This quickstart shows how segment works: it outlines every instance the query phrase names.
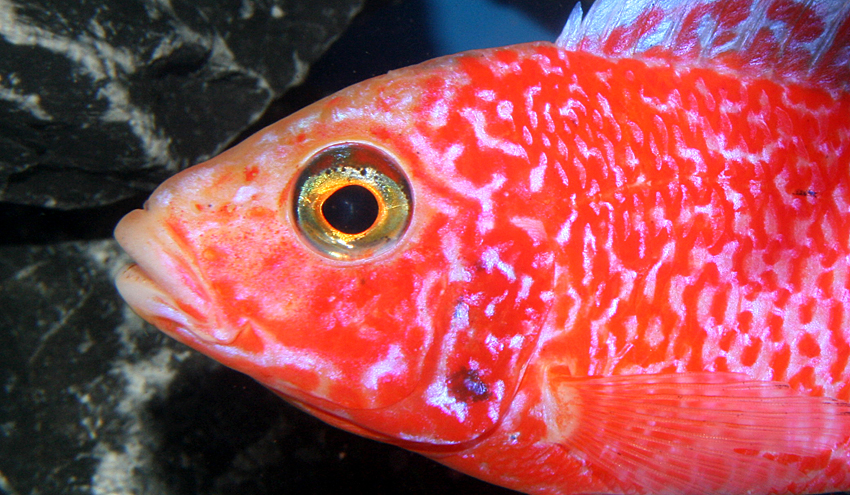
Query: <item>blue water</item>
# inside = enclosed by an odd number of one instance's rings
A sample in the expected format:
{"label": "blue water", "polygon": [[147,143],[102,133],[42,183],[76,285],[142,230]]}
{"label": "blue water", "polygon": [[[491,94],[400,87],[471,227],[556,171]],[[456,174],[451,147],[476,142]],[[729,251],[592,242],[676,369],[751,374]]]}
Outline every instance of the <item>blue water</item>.
{"label": "blue water", "polygon": [[[533,41],[554,41],[559,33],[548,29],[521,9],[491,0],[425,0],[429,34],[433,42],[435,50],[441,55],[473,49],[494,47]],[[569,13],[565,5],[563,16],[564,22]]]}

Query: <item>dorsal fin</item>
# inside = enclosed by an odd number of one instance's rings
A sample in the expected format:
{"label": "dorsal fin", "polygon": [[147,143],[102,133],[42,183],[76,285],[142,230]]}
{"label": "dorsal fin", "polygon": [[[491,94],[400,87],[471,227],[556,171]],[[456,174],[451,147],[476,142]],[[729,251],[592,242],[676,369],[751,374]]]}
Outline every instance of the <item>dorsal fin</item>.
{"label": "dorsal fin", "polygon": [[620,58],[629,57],[672,61],[678,64],[699,65],[741,71],[755,77],[766,77],[809,85],[818,85],[831,90],[850,91],[850,0],[598,0],[592,5],[586,17],[581,21],[581,8],[577,5],[557,41],[558,45],[570,51],[583,51],[602,56]]}

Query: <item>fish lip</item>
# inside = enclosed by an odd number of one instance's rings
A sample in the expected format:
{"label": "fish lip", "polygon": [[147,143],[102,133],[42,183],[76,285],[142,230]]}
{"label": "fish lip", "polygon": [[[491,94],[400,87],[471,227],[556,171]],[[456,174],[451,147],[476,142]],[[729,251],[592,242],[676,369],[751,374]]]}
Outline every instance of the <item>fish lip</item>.
{"label": "fish lip", "polygon": [[[171,328],[175,325],[179,328],[187,330],[197,327],[197,322],[180,309],[173,297],[163,290],[141,266],[136,263],[131,263],[118,274],[115,280],[116,287],[123,298],[132,309],[146,320],[159,327]],[[162,320],[166,320],[174,324],[174,325],[164,325]]]}
{"label": "fish lip", "polygon": [[130,211],[117,225],[114,234],[119,245],[133,259],[133,263],[124,268],[115,279],[116,286],[122,297],[137,314],[169,335],[182,341],[189,337],[210,343],[227,344],[233,341],[239,332],[212,330],[216,328],[214,306],[208,284],[191,264],[191,259],[178,244],[163,223],[159,222],[156,213],[147,209]]}

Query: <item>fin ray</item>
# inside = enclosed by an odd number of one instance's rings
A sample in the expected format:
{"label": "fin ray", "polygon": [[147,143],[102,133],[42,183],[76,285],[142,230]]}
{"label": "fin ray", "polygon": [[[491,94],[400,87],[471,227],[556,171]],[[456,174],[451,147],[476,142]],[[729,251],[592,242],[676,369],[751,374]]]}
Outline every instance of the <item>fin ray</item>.
{"label": "fin ray", "polygon": [[611,482],[611,490],[625,493],[686,494],[760,493],[805,478],[806,466],[828,462],[832,449],[850,439],[850,404],[827,398],[804,395],[781,383],[753,381],[744,375],[733,373],[693,373],[581,378],[570,378],[549,370],[546,422],[551,440],[584,457],[592,469]]}
{"label": "fin ray", "polygon": [[767,77],[803,84],[819,85],[839,91],[850,91],[850,2],[823,0],[639,0],[624,3],[618,0],[597,0],[579,25],[580,10],[574,9],[556,43],[567,50],[588,52],[601,56],[617,58],[639,58],[688,65],[708,66],[743,72],[755,77]]}

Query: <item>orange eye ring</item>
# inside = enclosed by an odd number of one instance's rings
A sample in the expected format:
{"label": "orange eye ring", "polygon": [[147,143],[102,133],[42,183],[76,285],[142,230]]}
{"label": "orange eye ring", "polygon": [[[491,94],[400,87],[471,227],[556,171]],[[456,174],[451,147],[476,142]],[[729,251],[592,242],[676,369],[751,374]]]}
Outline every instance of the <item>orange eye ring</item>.
{"label": "orange eye ring", "polygon": [[293,213],[300,235],[320,253],[333,259],[349,261],[367,258],[385,251],[394,245],[402,236],[410,222],[412,203],[409,183],[393,159],[377,148],[366,144],[353,142],[336,144],[319,151],[310,158],[298,179],[294,190]]}

